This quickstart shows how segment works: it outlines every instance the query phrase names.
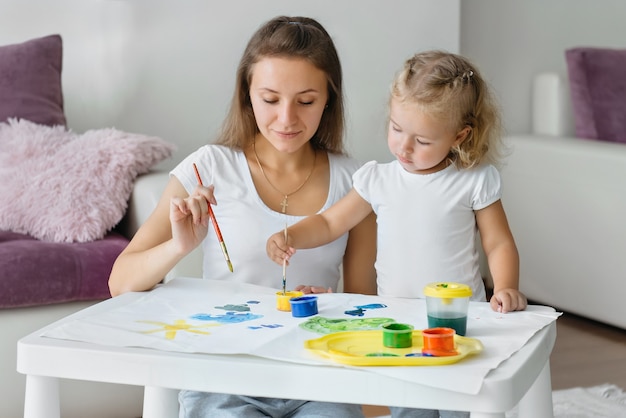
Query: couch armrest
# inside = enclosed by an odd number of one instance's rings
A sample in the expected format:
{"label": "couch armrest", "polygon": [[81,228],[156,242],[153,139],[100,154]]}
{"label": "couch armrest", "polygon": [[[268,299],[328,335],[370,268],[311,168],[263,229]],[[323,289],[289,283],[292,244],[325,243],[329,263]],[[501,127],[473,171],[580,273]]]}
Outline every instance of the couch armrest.
{"label": "couch armrest", "polygon": [[[157,204],[169,180],[169,172],[154,171],[140,176],[136,180],[130,200],[128,210],[124,222],[123,231],[130,239],[142,224],[146,221],[153,211]],[[198,247],[177,264],[167,275],[165,281],[175,277],[202,277],[202,256],[201,247]]]}
{"label": "couch armrest", "polygon": [[626,195],[623,184],[626,177],[626,145],[602,141],[563,137],[528,135],[519,135],[506,138],[512,147],[512,152],[502,171],[503,189],[502,201],[520,252],[520,289],[533,301],[551,305],[563,310],[626,329],[626,305],[622,302],[626,289],[626,260],[622,254],[626,245],[626,224],[623,219],[626,212]]}
{"label": "couch armrest", "polygon": [[169,172],[149,172],[149,173],[138,176],[135,182],[130,199],[125,221],[126,221],[124,232],[131,238],[139,228],[148,218],[156,206],[166,185],[169,180]]}

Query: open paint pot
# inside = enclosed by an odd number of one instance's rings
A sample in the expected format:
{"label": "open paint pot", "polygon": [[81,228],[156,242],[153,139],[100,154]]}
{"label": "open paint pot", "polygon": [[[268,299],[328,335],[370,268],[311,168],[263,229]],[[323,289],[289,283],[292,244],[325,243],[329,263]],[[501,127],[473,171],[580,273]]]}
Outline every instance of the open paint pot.
{"label": "open paint pot", "polygon": [[296,291],[287,291],[284,293],[281,291],[276,292],[277,302],[277,310],[289,312],[291,311],[291,306],[290,301],[292,298],[296,298],[302,296],[304,292]]}
{"label": "open paint pot", "polygon": [[412,346],[413,326],[408,324],[398,323],[389,323],[384,325],[383,326],[383,346],[390,348],[406,348]]}
{"label": "open paint pot", "polygon": [[297,317],[306,317],[314,315],[318,313],[317,296],[301,296],[293,298],[289,301],[291,305],[292,316]]}
{"label": "open paint pot", "polygon": [[451,328],[441,327],[431,328],[422,331],[423,345],[422,353],[425,355],[434,356],[453,356],[459,354],[455,349],[454,337],[455,335],[455,330]]}

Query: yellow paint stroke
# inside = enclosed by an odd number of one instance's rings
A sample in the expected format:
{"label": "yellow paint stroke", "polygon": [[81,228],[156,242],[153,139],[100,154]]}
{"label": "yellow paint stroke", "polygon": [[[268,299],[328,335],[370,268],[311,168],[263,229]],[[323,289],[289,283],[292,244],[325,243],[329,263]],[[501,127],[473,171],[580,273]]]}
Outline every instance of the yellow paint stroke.
{"label": "yellow paint stroke", "polygon": [[164,323],[164,322],[142,320],[137,322],[152,324],[161,326],[161,328],[145,331],[141,333],[148,334],[160,332],[165,332],[165,338],[169,340],[174,340],[178,331],[184,331],[197,334],[205,335],[209,335],[209,332],[198,330],[203,328],[218,326],[221,324],[210,323],[210,324],[195,325],[187,323],[183,318],[179,320],[174,320],[173,324]]}

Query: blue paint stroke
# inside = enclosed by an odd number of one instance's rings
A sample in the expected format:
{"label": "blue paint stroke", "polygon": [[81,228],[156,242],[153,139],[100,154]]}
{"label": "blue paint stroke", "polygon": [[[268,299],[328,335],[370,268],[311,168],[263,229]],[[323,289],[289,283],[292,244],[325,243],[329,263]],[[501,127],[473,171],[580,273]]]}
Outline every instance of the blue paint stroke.
{"label": "blue paint stroke", "polygon": [[246,302],[248,304],[258,304],[261,302],[256,300],[255,300],[251,300]]}
{"label": "blue paint stroke", "polygon": [[360,308],[353,310],[348,310],[344,312],[345,314],[353,316],[363,316],[365,311],[364,309]]}
{"label": "blue paint stroke", "polygon": [[280,324],[263,324],[260,326],[249,326],[248,329],[255,330],[261,329],[264,328],[279,328],[284,326]]}
{"label": "blue paint stroke", "polygon": [[235,304],[227,304],[223,306],[215,306],[216,309],[221,309],[229,311],[233,311],[244,312],[250,311],[250,308],[245,304],[233,305]]}
{"label": "blue paint stroke", "polygon": [[358,306],[355,306],[356,309],[352,310],[348,310],[344,312],[345,314],[353,316],[363,316],[365,311],[368,309],[376,309],[385,308],[388,306],[380,303],[373,303],[371,304],[362,305]]}
{"label": "blue paint stroke", "polygon": [[228,312],[223,315],[215,315],[201,313],[191,316],[192,320],[193,319],[204,321],[213,321],[224,324],[228,324],[239,323],[253,320],[258,319],[263,317],[263,315],[254,314],[250,313],[244,313]]}
{"label": "blue paint stroke", "polygon": [[387,306],[387,305],[379,303],[374,303],[370,304],[362,305],[358,306],[354,306],[358,309],[373,309],[386,308]]}

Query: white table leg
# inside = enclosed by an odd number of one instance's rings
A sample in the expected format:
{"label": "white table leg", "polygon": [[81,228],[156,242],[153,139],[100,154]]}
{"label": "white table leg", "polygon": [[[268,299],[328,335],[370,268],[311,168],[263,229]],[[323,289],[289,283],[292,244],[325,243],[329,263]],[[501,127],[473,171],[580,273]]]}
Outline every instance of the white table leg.
{"label": "white table leg", "polygon": [[179,409],[178,398],[178,394],[179,390],[159,387],[147,386],[144,389],[143,418],[177,418]]}
{"label": "white table leg", "polygon": [[38,418],[43,417],[56,418],[60,418],[59,382],[57,378],[31,375],[27,375],[26,379],[24,407],[24,418]]}
{"label": "white table leg", "polygon": [[534,418],[538,417],[553,418],[552,388],[551,383],[550,364],[548,360],[535,381],[523,398],[519,401],[518,418]]}

